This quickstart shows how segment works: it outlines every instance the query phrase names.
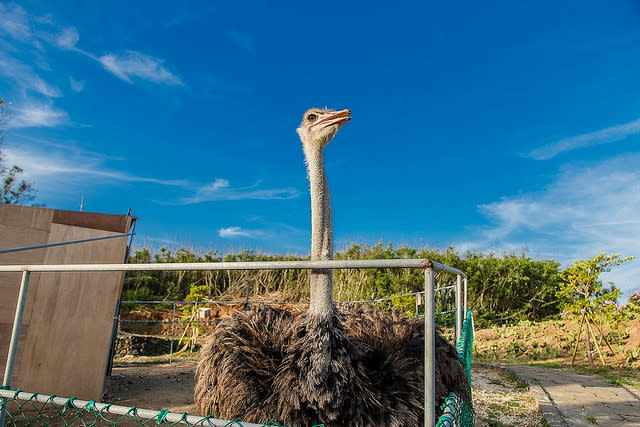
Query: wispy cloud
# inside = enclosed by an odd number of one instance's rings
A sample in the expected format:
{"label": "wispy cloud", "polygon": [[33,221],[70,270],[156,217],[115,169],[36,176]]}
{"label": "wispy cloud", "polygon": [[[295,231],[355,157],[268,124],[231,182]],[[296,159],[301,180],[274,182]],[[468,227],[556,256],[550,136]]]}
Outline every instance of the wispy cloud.
{"label": "wispy cloud", "polygon": [[[55,23],[51,17],[39,17],[30,15],[20,6],[12,3],[7,5],[0,4],[0,34],[4,33],[17,42],[35,47],[40,51],[44,51],[43,44],[47,44],[58,49],[77,52],[99,63],[108,71],[125,82],[132,83],[136,80],[142,80],[161,85],[176,86],[184,86],[183,81],[174,73],[168,70],[164,64],[165,60],[133,50],[127,50],[122,53],[107,53],[101,56],[92,53],[81,49],[77,46],[80,38],[78,31],[74,26],[62,26]],[[61,96],[60,91],[50,86],[29,67],[20,61],[5,54],[0,59],[0,72],[6,76],[15,80],[27,89],[34,90],[46,96]]]}
{"label": "wispy cloud", "polygon": [[[17,146],[7,145],[3,147],[3,153],[8,164],[19,164],[24,170],[27,178],[38,183],[38,187],[44,186],[53,191],[63,191],[68,190],[68,183],[81,181],[92,178],[100,178],[120,182],[136,182],[178,187],[190,187],[190,183],[184,180],[162,179],[137,175],[104,166],[105,160],[108,156],[77,149],[71,145],[64,149],[55,146],[49,147],[23,143]],[[11,140],[20,139],[15,137]]]}
{"label": "wispy cloud", "polygon": [[255,48],[253,38],[252,36],[248,34],[235,31],[230,31],[226,34],[228,34],[229,38],[234,42],[241,48],[252,54],[255,54]]}
{"label": "wispy cloud", "polygon": [[66,112],[53,107],[51,103],[45,103],[43,104],[29,104],[15,109],[15,113],[10,122],[10,127],[15,128],[38,127],[54,127],[66,124],[68,121],[68,116]]}
{"label": "wispy cloud", "polygon": [[169,203],[160,200],[156,203],[179,205],[194,204],[211,201],[223,201],[247,199],[270,200],[291,199],[299,196],[299,192],[293,188],[281,189],[258,189],[260,182],[248,187],[232,187],[228,180],[220,178],[209,184],[199,185],[186,179],[167,179],[141,175],[110,166],[117,158],[78,147],[71,141],[65,141],[64,144],[47,141],[41,141],[28,137],[24,138],[14,135],[11,139],[14,145],[6,144],[3,148],[3,153],[8,163],[20,165],[25,171],[26,178],[37,183],[39,189],[54,193],[68,192],[72,188],[90,182],[111,183],[145,183],[174,188],[177,194],[195,194],[191,196],[180,198],[177,202]]}
{"label": "wispy cloud", "polygon": [[231,238],[246,237],[250,238],[260,236],[264,233],[259,230],[251,230],[243,229],[237,226],[231,226],[229,227],[224,227],[219,229],[218,232],[219,237],[224,238]]}
{"label": "wispy cloud", "polygon": [[610,143],[622,140],[632,135],[640,133],[640,118],[630,122],[613,126],[593,132],[583,134],[555,141],[531,151],[527,156],[537,160],[546,160],[552,158],[561,153],[592,146]]}
{"label": "wispy cloud", "polygon": [[1,52],[0,53],[0,74],[14,81],[22,90],[31,91],[49,97],[61,97],[61,91],[56,87],[49,84],[36,73],[31,66],[27,65],[20,61]]}
{"label": "wispy cloud", "polygon": [[83,81],[78,81],[74,79],[74,78],[70,76],[69,79],[69,83],[72,90],[76,92],[81,92],[84,90],[84,86],[85,82]]}
{"label": "wispy cloud", "polygon": [[29,18],[25,10],[15,3],[4,4],[0,3],[0,31],[4,32],[10,35],[12,38],[20,40],[26,40],[30,38],[32,34],[29,23]]}
{"label": "wispy cloud", "polygon": [[[490,226],[469,231],[476,239],[456,245],[472,249],[519,250],[527,248],[532,255],[554,258],[566,265],[574,260],[594,256],[603,251],[628,255],[640,256],[640,215],[640,171],[637,166],[640,162],[640,153],[608,160],[588,167],[567,167],[550,185],[540,192],[511,197],[479,206],[480,210],[491,222]],[[605,276],[606,280],[614,280],[617,286],[627,290],[639,285],[636,277],[640,277],[640,262],[636,260]]]}
{"label": "wispy cloud", "polygon": [[115,54],[111,53],[102,56],[97,59],[104,67],[107,70],[119,78],[129,83],[133,83],[132,77],[152,82],[157,84],[161,84],[173,86],[181,86],[183,83],[180,78],[168,71],[162,64],[164,60],[147,55],[136,51],[129,50],[122,54]]}
{"label": "wispy cloud", "polygon": [[197,188],[194,195],[190,197],[183,198],[178,201],[179,204],[192,204],[210,201],[231,200],[251,199],[264,200],[279,200],[297,198],[301,193],[294,188],[262,189],[257,188],[260,182],[251,186],[243,187],[231,187],[229,181],[225,179],[216,179],[215,181]]}
{"label": "wispy cloud", "polygon": [[60,48],[66,50],[76,50],[76,45],[79,39],[79,35],[75,27],[65,27],[60,33],[54,40],[54,43]]}

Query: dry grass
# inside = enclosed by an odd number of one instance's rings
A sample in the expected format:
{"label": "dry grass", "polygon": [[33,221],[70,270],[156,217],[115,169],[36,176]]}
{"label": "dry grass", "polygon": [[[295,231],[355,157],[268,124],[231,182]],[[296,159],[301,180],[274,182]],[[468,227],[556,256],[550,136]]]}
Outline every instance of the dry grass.
{"label": "dry grass", "polygon": [[529,391],[528,385],[512,373],[503,370],[475,364],[472,369],[472,389],[474,405],[476,416],[476,426],[520,426],[529,427],[548,426],[546,420],[538,408],[536,401]]}

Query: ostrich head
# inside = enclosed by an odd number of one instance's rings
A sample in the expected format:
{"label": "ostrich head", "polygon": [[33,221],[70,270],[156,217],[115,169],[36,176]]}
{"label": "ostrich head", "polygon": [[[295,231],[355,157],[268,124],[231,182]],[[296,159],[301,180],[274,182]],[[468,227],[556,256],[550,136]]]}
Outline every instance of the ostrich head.
{"label": "ostrich head", "polygon": [[297,130],[297,132],[303,144],[304,149],[306,154],[311,147],[322,149],[330,142],[340,128],[352,118],[348,115],[352,113],[348,108],[340,111],[327,109],[311,108],[304,113],[302,122]]}

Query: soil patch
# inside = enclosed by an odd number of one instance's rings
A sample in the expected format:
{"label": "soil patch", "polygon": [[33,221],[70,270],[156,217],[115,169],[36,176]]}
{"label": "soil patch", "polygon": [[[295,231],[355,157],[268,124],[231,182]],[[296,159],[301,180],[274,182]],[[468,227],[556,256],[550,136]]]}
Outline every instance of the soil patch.
{"label": "soil patch", "polygon": [[546,426],[544,416],[539,410],[535,399],[529,390],[528,385],[513,374],[503,370],[481,365],[474,365],[472,369],[472,390],[476,422],[476,426],[520,426],[529,427]]}

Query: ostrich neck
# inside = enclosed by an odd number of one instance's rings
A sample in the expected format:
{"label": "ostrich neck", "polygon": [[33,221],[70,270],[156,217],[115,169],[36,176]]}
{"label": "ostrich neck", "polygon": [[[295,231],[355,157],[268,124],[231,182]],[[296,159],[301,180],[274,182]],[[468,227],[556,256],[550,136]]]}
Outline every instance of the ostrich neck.
{"label": "ostrich neck", "polygon": [[[311,260],[333,260],[332,218],[329,191],[323,161],[323,148],[312,147],[306,152],[310,184],[312,232]],[[311,271],[310,286],[310,300],[309,313],[321,316],[329,316],[333,309],[333,270],[322,270],[316,269]]]}

